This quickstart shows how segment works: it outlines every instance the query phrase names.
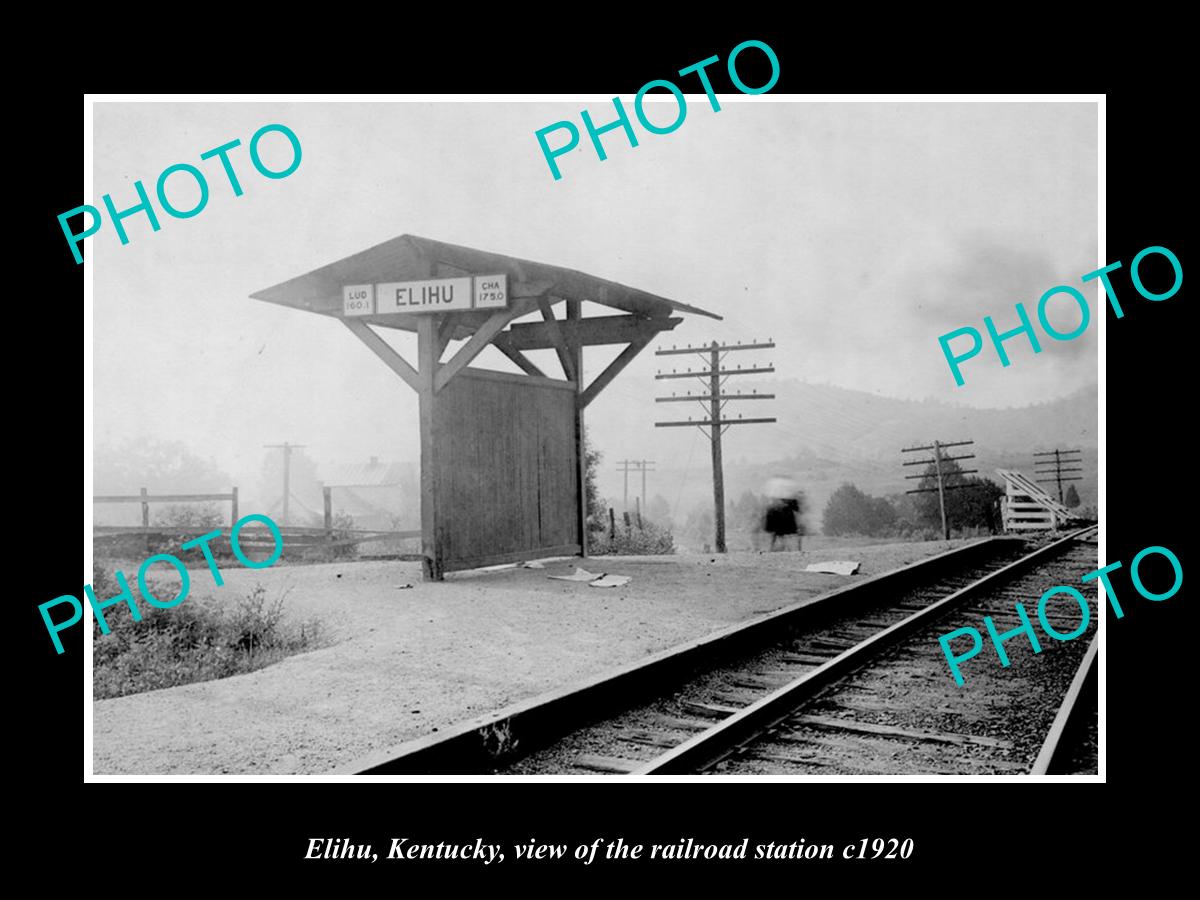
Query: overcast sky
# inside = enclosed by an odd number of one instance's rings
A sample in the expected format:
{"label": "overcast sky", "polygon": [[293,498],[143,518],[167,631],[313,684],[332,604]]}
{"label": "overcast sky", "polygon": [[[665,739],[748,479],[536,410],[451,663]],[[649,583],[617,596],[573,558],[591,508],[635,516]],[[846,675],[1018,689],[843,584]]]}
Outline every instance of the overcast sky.
{"label": "overcast sky", "polygon": [[[152,193],[158,173],[175,162],[193,163],[210,177],[208,207],[191,219],[161,218],[156,234],[141,215],[125,220],[131,243],[121,246],[109,221],[86,245],[94,267],[95,415],[97,443],[142,437],[183,440],[233,472],[257,472],[265,443],[300,441],[319,459],[416,458],[416,396],[334,319],[251,300],[248,294],[405,233],[574,268],[717,312],[725,322],[689,317],[665,343],[774,337],[779,349],[746,360],[774,363],[779,375],[905,398],[929,398],[977,406],[1019,406],[1064,395],[1096,381],[1096,319],[1082,338],[1062,343],[1044,339],[1041,355],[1009,341],[1013,365],[1003,370],[990,350],[964,366],[966,386],[956,388],[936,342],[938,335],[992,315],[1003,329],[1016,325],[1015,303],[1023,300],[1033,316],[1041,293],[1098,267],[1095,104],[824,104],[732,99],[715,114],[701,94],[676,132],[656,137],[639,129],[640,147],[630,148],[619,131],[604,136],[609,160],[600,162],[588,146],[559,159],[563,180],[553,180],[534,139],[535,130],[589,108],[598,124],[609,119],[604,102],[316,104],[96,104],[94,116],[94,206],[109,192],[119,209],[135,204],[135,178]],[[647,351],[588,410],[612,441],[647,424],[629,421],[628,404],[654,396],[656,359]],[[259,126],[279,121],[296,131],[304,156],[297,172],[281,180],[264,179],[250,165],[246,145]],[[244,145],[230,154],[245,193],[235,199],[217,161],[200,162],[200,153],[236,138]],[[262,144],[268,163],[287,162],[286,142],[276,134]],[[191,206],[186,176],[172,176],[170,194],[180,208]],[[1069,331],[1079,315],[1064,306],[1051,320]],[[587,367],[593,375],[616,350],[593,352]],[[1097,310],[1095,282],[1085,292]],[[669,122],[669,107],[650,114]]]}

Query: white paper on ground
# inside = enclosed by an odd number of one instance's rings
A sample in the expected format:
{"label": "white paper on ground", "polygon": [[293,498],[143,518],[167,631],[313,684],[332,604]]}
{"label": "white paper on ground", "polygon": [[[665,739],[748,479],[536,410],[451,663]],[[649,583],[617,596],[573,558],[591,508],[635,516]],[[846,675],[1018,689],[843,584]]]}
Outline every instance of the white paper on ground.
{"label": "white paper on ground", "polygon": [[824,573],[842,575],[851,575],[856,573],[861,565],[860,562],[850,561],[831,561],[810,564],[806,567],[805,571],[817,573]]}
{"label": "white paper on ground", "polygon": [[558,580],[563,580],[575,582],[590,582],[602,577],[604,573],[590,573],[577,567],[573,575],[549,575],[547,578]]}
{"label": "white paper on ground", "polygon": [[631,576],[615,575],[605,574],[599,578],[590,582],[589,586],[594,587],[612,587],[623,586],[631,581]]}

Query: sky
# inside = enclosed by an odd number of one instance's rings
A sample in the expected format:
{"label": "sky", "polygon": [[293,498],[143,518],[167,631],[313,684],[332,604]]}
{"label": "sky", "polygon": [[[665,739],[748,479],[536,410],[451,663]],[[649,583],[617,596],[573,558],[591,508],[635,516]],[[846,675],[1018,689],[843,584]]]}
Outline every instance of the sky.
{"label": "sky", "polygon": [[[152,196],[157,175],[175,162],[195,165],[208,176],[208,205],[191,219],[161,218],[157,233],[140,213],[125,220],[130,242],[122,247],[109,221],[85,246],[94,274],[94,420],[97,445],[147,439],[182,440],[232,473],[259,472],[265,443],[302,442],[318,460],[416,459],[416,396],[334,319],[251,300],[249,294],[405,233],[573,268],[718,313],[723,322],[688,315],[674,333],[651,346],[772,338],[777,348],[739,361],[774,364],[777,378],[802,379],[890,396],[990,407],[1022,406],[1060,397],[1096,382],[1097,283],[1081,286],[1080,276],[1106,263],[1097,256],[1097,121],[1094,103],[807,103],[773,97],[723,98],[720,112],[690,94],[686,119],[674,133],[652,136],[635,123],[640,145],[631,148],[619,129],[604,136],[608,159],[600,162],[587,140],[558,160],[564,177],[553,180],[533,134],[589,108],[597,124],[611,120],[612,101],[333,103],[97,103],[94,108],[94,206],[108,192],[119,210],[137,203],[132,182],[140,178]],[[1003,369],[990,349],[964,365],[965,385],[956,388],[936,338],[991,314],[1001,330],[1016,326],[1018,301],[1035,317],[1038,297],[1059,283],[1081,288],[1092,304],[1093,324],[1073,342],[1043,341],[1037,356],[1022,338],[1006,344],[1013,364]],[[588,409],[588,420],[606,452],[634,456],[651,427],[658,360],[647,350]],[[246,152],[252,133],[267,123],[285,123],[300,139],[303,159],[293,175],[272,181],[256,173]],[[199,154],[236,138],[243,144],[229,154],[245,193],[235,198],[217,160],[201,161]],[[272,133],[261,144],[264,162],[280,169],[291,159],[286,139]],[[197,197],[185,174],[167,182],[171,202],[186,210]],[[1049,318],[1063,332],[1077,325],[1079,312],[1060,299]],[[620,348],[589,350],[584,369],[593,377]],[[387,335],[414,362],[416,346],[407,335]],[[675,110],[671,100],[649,116],[667,123]]]}

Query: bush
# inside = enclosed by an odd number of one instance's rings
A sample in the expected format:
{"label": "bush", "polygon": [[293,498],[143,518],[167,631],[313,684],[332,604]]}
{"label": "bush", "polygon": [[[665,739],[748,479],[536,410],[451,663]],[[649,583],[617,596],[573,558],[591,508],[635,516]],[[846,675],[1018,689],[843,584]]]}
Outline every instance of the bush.
{"label": "bush", "polygon": [[153,525],[207,532],[224,526],[225,515],[212,501],[202,503],[172,504],[167,506],[153,517]]}
{"label": "bush", "polygon": [[844,483],[830,497],[823,514],[823,532],[831,536],[853,534],[868,536],[887,536],[896,528],[897,512],[887,499],[871,497],[849,483]]}
{"label": "bush", "polygon": [[589,555],[669,555],[675,552],[674,541],[672,532],[643,519],[643,527],[639,529],[635,524],[629,530],[618,525],[615,535],[611,535],[606,531],[595,536],[589,546]]}
{"label": "bush", "polygon": [[[282,596],[268,603],[264,587],[256,586],[248,596],[240,599],[230,611],[210,598],[189,598],[176,607],[165,609],[138,606],[144,618],[135,623],[125,605],[105,610],[111,632],[103,636],[97,621],[93,628],[93,697],[103,699],[241,674],[262,668],[293,654],[315,649],[325,643],[318,620],[307,620],[292,628],[285,625]],[[93,588],[99,597],[113,597],[119,590],[114,581],[101,572],[94,577]]]}

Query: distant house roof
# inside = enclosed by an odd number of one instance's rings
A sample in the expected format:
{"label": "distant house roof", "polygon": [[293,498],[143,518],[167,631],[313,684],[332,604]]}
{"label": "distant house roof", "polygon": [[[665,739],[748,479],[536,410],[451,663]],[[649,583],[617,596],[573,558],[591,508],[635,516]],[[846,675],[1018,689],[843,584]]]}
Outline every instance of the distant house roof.
{"label": "distant house roof", "polygon": [[[508,274],[511,293],[517,297],[517,286],[549,285],[550,300],[586,300],[645,317],[664,318],[676,310],[721,319],[716,314],[579,271],[409,235],[403,235],[253,294],[252,298],[337,317],[343,316],[343,286],[471,275]],[[492,315],[491,311],[457,313],[453,337],[459,339],[470,336]],[[363,322],[388,327],[416,331],[415,317],[399,313],[360,317]]]}
{"label": "distant house roof", "polygon": [[403,462],[391,462],[369,461],[360,463],[336,465],[329,467],[327,476],[324,480],[325,485],[331,487],[368,487],[399,486],[415,477],[413,463]]}

